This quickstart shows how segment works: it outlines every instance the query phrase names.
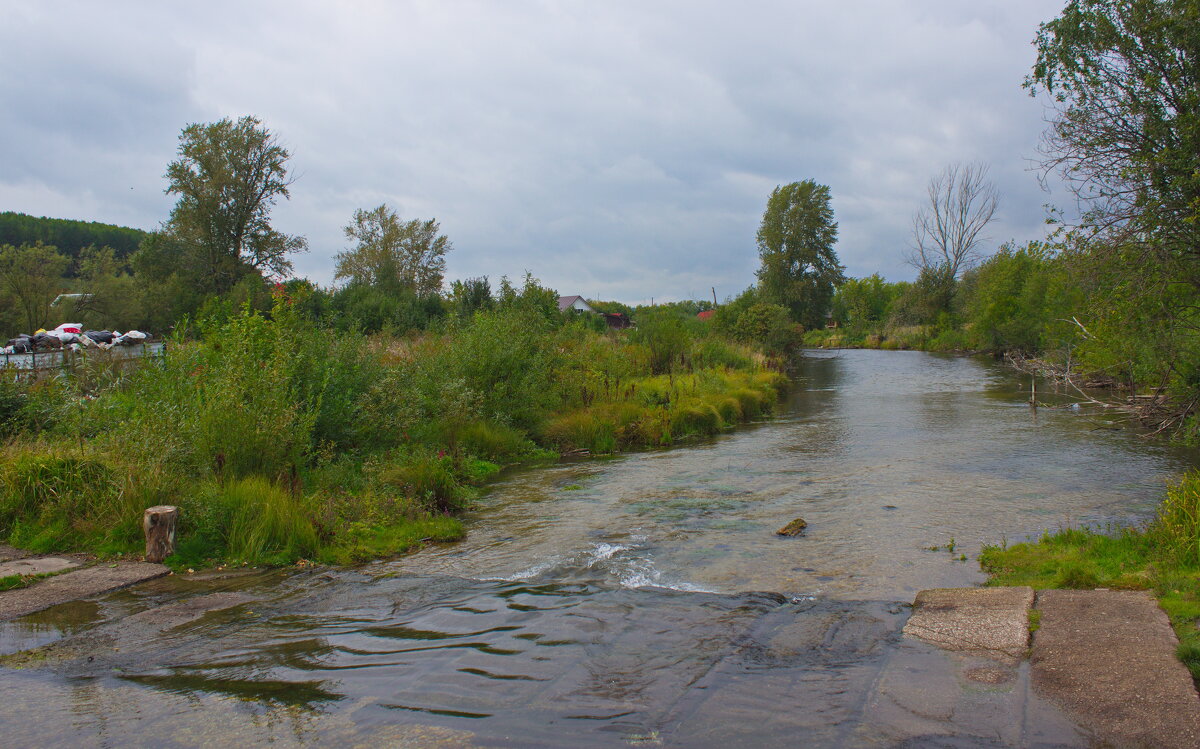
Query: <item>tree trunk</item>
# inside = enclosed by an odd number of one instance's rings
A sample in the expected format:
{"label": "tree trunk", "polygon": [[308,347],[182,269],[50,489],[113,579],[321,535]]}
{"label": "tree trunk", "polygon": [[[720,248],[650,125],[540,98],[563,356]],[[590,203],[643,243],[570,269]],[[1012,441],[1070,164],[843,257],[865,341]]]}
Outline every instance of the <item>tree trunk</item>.
{"label": "tree trunk", "polygon": [[176,506],[154,506],[145,510],[143,521],[143,525],[146,541],[145,558],[147,562],[160,563],[175,551],[176,529],[179,511]]}

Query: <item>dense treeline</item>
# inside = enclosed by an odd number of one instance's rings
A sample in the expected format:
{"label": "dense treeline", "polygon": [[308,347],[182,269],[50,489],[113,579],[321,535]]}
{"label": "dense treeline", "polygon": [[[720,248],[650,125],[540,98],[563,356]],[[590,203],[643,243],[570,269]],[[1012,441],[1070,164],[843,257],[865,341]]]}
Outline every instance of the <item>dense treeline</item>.
{"label": "dense treeline", "polygon": [[[1200,390],[1200,332],[1196,327],[1200,292],[1190,284],[1172,280],[1164,273],[1131,275],[1121,253],[1100,252],[1069,240],[1057,243],[1031,242],[1022,246],[1007,245],[951,285],[944,306],[934,296],[946,293],[946,286],[931,288],[918,282],[887,282],[877,276],[849,280],[838,289],[832,306],[837,328],[811,331],[804,338],[810,345],[984,351],[998,355],[1011,352],[1040,357],[1063,371],[1071,370],[1091,381],[1108,381],[1122,388],[1167,394],[1183,409],[1194,402]],[[1195,438],[1195,421],[1186,424],[1181,437]]]}
{"label": "dense treeline", "polygon": [[56,247],[59,252],[71,258],[78,258],[84,249],[90,247],[110,247],[118,258],[127,258],[134,253],[147,235],[146,231],[96,222],[40,217],[13,212],[0,212],[0,245],[10,245],[14,246],[42,244]]}
{"label": "dense treeline", "polygon": [[997,197],[977,168],[951,169],[930,184],[929,203],[915,221],[917,279],[914,283],[890,284],[877,277],[848,281],[836,294],[832,309],[840,329],[809,332],[812,344],[1014,351],[1042,356],[1058,370],[1153,393],[1160,425],[1191,441],[1200,437],[1200,290],[1200,66],[1200,3],[1195,0],[1070,0],[1058,17],[1042,25],[1035,41],[1039,57],[1025,85],[1033,93],[1046,93],[1055,114],[1043,145],[1044,168],[1059,171],[1084,211],[1074,225],[1061,225],[1048,240],[1006,245],[977,267],[979,234],[995,212]]}

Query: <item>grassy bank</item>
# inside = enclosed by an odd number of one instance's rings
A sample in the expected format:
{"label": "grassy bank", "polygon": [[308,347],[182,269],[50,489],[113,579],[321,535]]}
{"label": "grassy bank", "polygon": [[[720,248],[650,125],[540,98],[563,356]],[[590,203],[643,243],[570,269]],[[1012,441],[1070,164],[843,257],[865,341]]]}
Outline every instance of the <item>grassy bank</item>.
{"label": "grassy bank", "polygon": [[1028,585],[1037,589],[1056,588],[1079,588],[1140,589],[1151,590],[1170,619],[1180,641],[1179,654],[1196,679],[1200,680],[1200,509],[1200,472],[1191,472],[1170,488],[1154,519],[1143,528],[1097,529],[1066,529],[1043,536],[1038,542],[985,548],[980,558],[981,566],[990,576],[989,585]]}
{"label": "grassy bank", "polygon": [[304,559],[343,564],[403,551],[421,543],[458,538],[463,530],[457,515],[503,466],[554,460],[563,452],[603,452],[669,445],[721,431],[771,412],[787,380],[752,349],[711,336],[696,336],[677,326],[650,326],[633,334],[604,332],[588,320],[571,318],[517,295],[502,307],[472,314],[416,336],[364,335],[315,329],[298,314],[293,300],[281,295],[269,316],[247,311],[196,325],[193,339],[172,341],[167,358],[134,366],[95,366],[33,380],[0,380],[0,540],[35,551],[86,551],[108,556],[141,552],[141,510],[156,503],[181,506],[180,550],[170,563],[189,568],[210,563],[282,564]]}
{"label": "grassy bank", "polygon": [[911,350],[941,352],[953,352],[974,350],[972,339],[965,330],[933,326],[909,325],[911,326],[888,327],[880,326],[869,329],[852,328],[819,329],[806,332],[803,337],[804,346],[814,348],[839,348],[893,350]]}

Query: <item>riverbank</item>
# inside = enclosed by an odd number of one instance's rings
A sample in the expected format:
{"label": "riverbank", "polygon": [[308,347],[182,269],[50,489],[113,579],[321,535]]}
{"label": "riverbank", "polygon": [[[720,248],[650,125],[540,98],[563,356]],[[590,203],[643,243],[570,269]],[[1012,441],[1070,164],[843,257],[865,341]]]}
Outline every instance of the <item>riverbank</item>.
{"label": "riverbank", "polygon": [[712,336],[696,337],[669,321],[632,334],[604,333],[587,322],[516,301],[510,308],[477,313],[439,332],[414,337],[352,335],[312,330],[282,297],[269,317],[248,311],[202,325],[197,339],[173,342],[170,358],[134,367],[81,369],[63,377],[0,381],[0,438],[0,540],[34,552],[85,551],[109,558],[140,554],[142,509],[164,503],[182,508],[177,554],[168,561],[178,569],[222,563],[287,564],[301,560],[343,563],[372,559],[463,536],[458,514],[503,467],[555,461],[562,454],[600,453],[670,445],[713,434],[769,414],[788,380],[752,348]]}
{"label": "riverbank", "polygon": [[1200,472],[1191,472],[1170,488],[1154,519],[1143,527],[1105,528],[1069,528],[1046,534],[1036,542],[986,547],[980,555],[980,564],[989,576],[988,585],[1007,586],[1026,585],[1038,589],[1078,589],[1151,590],[1169,618],[1179,640],[1178,656],[1200,683],[1200,559]]}

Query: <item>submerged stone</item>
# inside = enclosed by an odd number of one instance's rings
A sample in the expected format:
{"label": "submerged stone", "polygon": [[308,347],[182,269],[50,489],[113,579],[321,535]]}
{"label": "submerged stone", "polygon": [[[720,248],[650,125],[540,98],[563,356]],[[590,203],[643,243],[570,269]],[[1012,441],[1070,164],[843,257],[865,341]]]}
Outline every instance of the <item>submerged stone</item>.
{"label": "submerged stone", "polygon": [[796,536],[801,534],[807,527],[807,522],[801,518],[797,518],[778,530],[775,534],[782,536]]}

